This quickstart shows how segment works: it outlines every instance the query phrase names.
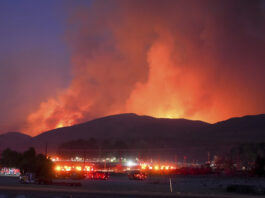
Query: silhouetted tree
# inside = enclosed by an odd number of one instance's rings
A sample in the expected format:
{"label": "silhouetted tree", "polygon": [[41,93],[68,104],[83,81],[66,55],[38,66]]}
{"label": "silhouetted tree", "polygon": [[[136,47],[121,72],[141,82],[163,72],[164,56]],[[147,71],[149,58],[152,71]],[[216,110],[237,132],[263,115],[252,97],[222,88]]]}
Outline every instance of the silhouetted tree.
{"label": "silhouetted tree", "polygon": [[32,148],[30,148],[22,154],[22,157],[19,164],[19,167],[22,172],[36,172],[36,154],[35,149],[31,147]]}
{"label": "silhouetted tree", "polygon": [[36,172],[36,177],[39,178],[47,180],[47,179],[51,179],[53,175],[53,168],[52,170],[53,165],[52,161],[49,159],[47,159],[45,155],[41,154],[40,154],[36,156],[36,169],[35,174]]}
{"label": "silhouetted tree", "polygon": [[258,156],[256,159],[255,163],[255,167],[254,171],[256,175],[261,176],[265,176],[265,158],[263,157]]}
{"label": "silhouetted tree", "polygon": [[59,149],[63,150],[64,149],[74,149],[78,150],[91,149],[97,149],[99,148],[98,141],[96,139],[92,138],[88,139],[90,140],[85,140],[81,139],[70,141],[64,143],[59,146]]}
{"label": "silhouetted tree", "polygon": [[52,170],[53,165],[51,160],[46,158],[46,156],[42,154],[36,155],[35,149],[33,148],[29,148],[28,150],[21,154],[21,153],[8,149],[4,150],[2,153],[0,162],[2,166],[7,167],[15,167],[20,169],[21,173],[23,173],[30,172],[35,173],[37,178],[43,178],[47,179],[48,178],[52,178],[53,171]]}
{"label": "silhouetted tree", "polygon": [[22,156],[21,154],[8,148],[6,149],[2,152],[1,157],[0,164],[5,167],[18,167]]}
{"label": "silhouetted tree", "polygon": [[120,157],[124,157],[126,153],[125,150],[129,148],[128,147],[126,143],[124,141],[120,140],[116,140],[116,141],[113,146],[113,149],[117,150],[116,151],[116,156]]}

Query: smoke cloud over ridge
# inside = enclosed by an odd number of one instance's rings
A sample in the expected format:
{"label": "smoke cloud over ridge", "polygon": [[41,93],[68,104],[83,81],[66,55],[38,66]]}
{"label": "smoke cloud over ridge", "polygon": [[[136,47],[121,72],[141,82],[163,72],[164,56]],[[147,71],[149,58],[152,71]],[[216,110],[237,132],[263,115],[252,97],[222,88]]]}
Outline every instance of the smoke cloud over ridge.
{"label": "smoke cloud over ridge", "polygon": [[25,129],[28,133],[33,134],[58,127],[66,126],[90,120],[97,117],[119,113],[130,112],[158,117],[198,119],[210,122],[214,122],[231,117],[265,112],[265,66],[265,25],[264,3],[260,1],[203,1],[186,1],[126,0],[104,1],[96,0],[89,6],[74,9],[70,22],[67,37],[72,50],[73,79],[69,88],[59,93],[55,97],[41,103],[39,108],[28,116],[28,124]]}

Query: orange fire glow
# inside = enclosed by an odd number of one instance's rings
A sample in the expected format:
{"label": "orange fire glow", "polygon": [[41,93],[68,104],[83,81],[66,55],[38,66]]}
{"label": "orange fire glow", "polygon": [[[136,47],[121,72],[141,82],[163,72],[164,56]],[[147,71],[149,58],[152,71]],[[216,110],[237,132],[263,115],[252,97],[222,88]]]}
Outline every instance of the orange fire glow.
{"label": "orange fire glow", "polygon": [[[218,21],[224,18],[213,12],[207,12],[218,6],[206,7],[194,2],[193,7],[186,1],[180,2],[170,1],[164,4],[157,0],[153,8],[148,1],[125,1],[114,1],[110,9],[96,0],[84,13],[80,12],[73,20],[76,24],[76,29],[70,29],[69,32],[72,36],[69,40],[72,49],[71,59],[73,67],[72,80],[70,86],[56,96],[41,103],[38,109],[27,116],[27,128],[22,130],[34,135],[47,130],[69,126],[99,117],[120,113],[134,113],[162,118],[183,118],[201,120],[209,122],[214,122],[236,116],[261,112],[264,108],[264,94],[261,83],[257,85],[249,80],[249,72],[243,73],[242,65],[247,64],[252,66],[258,63],[254,57],[243,61],[242,57],[236,57],[241,53],[235,38],[228,41],[229,45],[232,41],[234,46],[232,51],[222,42],[227,38],[231,38],[227,34],[236,30],[244,30],[245,28],[234,28],[229,31],[230,25],[226,27],[226,21]],[[251,75],[263,80],[262,72],[252,70]],[[248,54],[249,46],[255,46],[247,42],[243,54]],[[105,9],[107,14],[100,14],[99,8]],[[240,45],[244,45],[245,36],[241,38]],[[190,12],[182,11],[187,8],[191,8]],[[236,20],[241,17],[231,17],[231,20]],[[245,87],[240,84],[247,82]]]}
{"label": "orange fire glow", "polygon": [[[200,78],[192,71],[189,73],[180,67],[176,67],[176,63],[171,54],[174,53],[174,46],[172,46],[173,41],[167,35],[167,39],[162,38],[155,41],[147,54],[147,58],[149,65],[149,77],[145,83],[137,83],[123,106],[121,104],[118,106],[117,113],[128,112],[134,112],[140,114],[144,114],[162,118],[177,118],[181,117],[196,118],[203,118],[203,114],[198,114],[198,112],[193,112],[194,105],[198,105],[198,102],[205,92],[199,92],[200,88]],[[85,113],[90,111],[90,107],[94,104],[89,100],[85,101],[81,99],[82,95],[75,90],[80,90],[80,86],[79,82],[72,85],[66,92],[61,94],[57,99],[49,99],[48,101],[41,104],[39,110],[29,115],[28,120],[31,130],[35,132],[39,132],[61,127],[70,126],[79,122],[85,119]],[[110,112],[107,111],[102,114],[112,114],[116,111]],[[204,107],[202,104],[200,112],[204,113]]]}

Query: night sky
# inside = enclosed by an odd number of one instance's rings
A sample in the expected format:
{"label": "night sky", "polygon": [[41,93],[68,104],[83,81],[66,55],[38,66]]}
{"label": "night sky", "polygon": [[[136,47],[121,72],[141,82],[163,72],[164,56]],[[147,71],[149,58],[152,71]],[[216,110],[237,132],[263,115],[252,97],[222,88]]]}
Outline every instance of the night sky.
{"label": "night sky", "polygon": [[197,119],[212,123],[236,116],[265,113],[265,1],[251,0],[247,1],[241,0],[183,0],[178,1],[164,0],[120,0],[104,1],[30,0],[0,0],[0,133],[11,131],[18,131],[32,135],[55,128],[83,122],[102,116],[128,112],[157,117]]}

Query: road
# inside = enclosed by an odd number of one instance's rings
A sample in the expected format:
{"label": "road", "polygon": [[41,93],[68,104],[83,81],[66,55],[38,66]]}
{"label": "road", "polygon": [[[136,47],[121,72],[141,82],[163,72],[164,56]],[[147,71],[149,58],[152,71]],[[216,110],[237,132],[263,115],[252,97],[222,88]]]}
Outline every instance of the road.
{"label": "road", "polygon": [[78,188],[72,189],[74,188],[57,188],[41,187],[37,186],[33,187],[28,186],[18,187],[14,187],[0,186],[0,197],[3,198],[19,197],[22,198],[51,198],[83,198],[87,197],[100,198],[146,198],[150,197],[155,198],[162,198],[160,197],[169,198],[175,197],[180,198],[257,198],[257,196],[233,195],[225,195],[215,194],[211,195],[207,194],[198,194],[176,193],[154,193],[146,192],[148,193],[140,192],[121,192],[93,191],[85,190]]}
{"label": "road", "polygon": [[211,179],[213,178],[179,178],[173,181],[173,192],[169,193],[169,185],[165,178],[162,178],[161,183],[157,183],[157,180],[141,181],[132,181],[124,176],[116,176],[107,181],[80,180],[83,186],[79,187],[60,186],[48,185],[24,184],[19,184],[17,178],[7,177],[0,177],[0,198],[22,197],[25,198],[46,198],[50,197],[63,198],[83,198],[88,197],[103,198],[111,198],[118,197],[116,198],[143,197],[176,197],[181,198],[188,197],[203,198],[201,197],[216,198],[228,198],[251,197],[253,196],[248,196],[233,194],[229,194],[220,189],[212,189],[214,185],[206,187],[207,182],[212,183],[217,178]]}

